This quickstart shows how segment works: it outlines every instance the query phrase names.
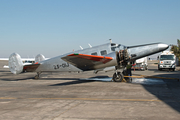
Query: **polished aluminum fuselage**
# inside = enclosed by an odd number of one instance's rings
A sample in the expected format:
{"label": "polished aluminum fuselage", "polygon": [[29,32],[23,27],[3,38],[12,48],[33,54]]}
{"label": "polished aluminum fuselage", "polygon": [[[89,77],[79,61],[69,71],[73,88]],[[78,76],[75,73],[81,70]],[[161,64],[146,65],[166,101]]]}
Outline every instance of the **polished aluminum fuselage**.
{"label": "polished aluminum fuselage", "polygon": [[[104,56],[112,57],[114,59],[104,64],[100,64],[95,66],[95,70],[98,69],[103,69],[107,67],[116,66],[117,66],[116,53],[117,52],[123,48],[121,45],[113,43],[113,45],[119,45],[119,47],[115,49],[112,49],[112,44],[112,43],[107,43],[107,44],[102,45],[88,48],[81,50],[75,51],[65,54],[58,56],[44,61],[38,62],[41,64],[36,70],[36,72],[60,72],[75,71],[82,71],[82,70],[69,63],[60,58],[62,58],[68,55],[73,53],[86,54],[90,55],[93,53],[97,53],[98,56]],[[156,43],[158,44],[153,44],[138,46],[127,47],[129,55],[130,60],[133,61],[140,58],[153,54],[157,53],[164,50],[168,48],[168,45],[164,44]],[[102,53],[102,51],[106,51],[106,54],[104,55]]]}

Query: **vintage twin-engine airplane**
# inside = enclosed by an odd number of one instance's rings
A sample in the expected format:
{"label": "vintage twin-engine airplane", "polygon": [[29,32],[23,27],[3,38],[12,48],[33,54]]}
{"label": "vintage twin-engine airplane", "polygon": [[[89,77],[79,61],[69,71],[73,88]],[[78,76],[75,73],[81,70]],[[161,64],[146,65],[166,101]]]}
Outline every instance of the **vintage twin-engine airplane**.
{"label": "vintage twin-engine airplane", "polygon": [[44,56],[40,54],[36,56],[34,64],[24,65],[23,64],[20,56],[16,53],[11,54],[9,58],[9,68],[11,72],[15,74],[19,74],[25,72],[38,72],[34,79],[38,79],[40,74],[43,72],[60,72],[64,71],[69,72],[77,72],[93,70],[97,70],[97,71],[105,69],[105,68],[115,66],[116,71],[113,76],[113,81],[118,82],[122,81],[124,77],[122,73],[118,70],[126,67],[127,63],[135,61],[137,59],[150,55],[163,51],[169,47],[168,45],[160,43],[147,44],[143,45],[133,46],[125,46],[120,44],[112,43],[108,43],[101,45],[97,46],[79,50],[52,58],[45,60]]}

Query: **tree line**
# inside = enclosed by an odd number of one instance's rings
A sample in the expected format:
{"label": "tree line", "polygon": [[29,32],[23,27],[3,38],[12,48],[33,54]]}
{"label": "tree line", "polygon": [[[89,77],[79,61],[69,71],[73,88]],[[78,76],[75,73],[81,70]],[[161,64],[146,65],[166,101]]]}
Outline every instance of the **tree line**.
{"label": "tree line", "polygon": [[172,45],[170,50],[173,51],[177,58],[178,56],[179,60],[180,62],[180,40],[178,38],[177,40],[177,45]]}

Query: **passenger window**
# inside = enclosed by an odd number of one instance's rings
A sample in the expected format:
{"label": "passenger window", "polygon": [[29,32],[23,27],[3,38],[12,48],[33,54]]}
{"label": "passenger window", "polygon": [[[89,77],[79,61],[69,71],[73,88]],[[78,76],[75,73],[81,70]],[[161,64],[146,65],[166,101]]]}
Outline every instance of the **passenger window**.
{"label": "passenger window", "polygon": [[104,49],[102,52],[101,50],[101,55],[106,55],[107,53],[106,49],[105,51]]}
{"label": "passenger window", "polygon": [[97,52],[93,52],[95,53],[91,53],[91,55],[97,55]]}

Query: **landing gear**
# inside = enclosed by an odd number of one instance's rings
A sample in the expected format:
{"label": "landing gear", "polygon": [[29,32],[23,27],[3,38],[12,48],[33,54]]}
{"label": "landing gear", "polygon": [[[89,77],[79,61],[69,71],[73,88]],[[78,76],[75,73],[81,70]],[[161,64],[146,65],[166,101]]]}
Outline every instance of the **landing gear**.
{"label": "landing gear", "polygon": [[36,74],[35,79],[39,79],[40,78],[40,74],[43,72],[37,72],[37,76]]}
{"label": "landing gear", "polygon": [[113,75],[113,80],[114,82],[118,82],[127,81],[124,79],[124,75],[127,76],[126,73],[127,73],[124,69],[123,72],[118,72],[118,69],[120,69],[124,68],[127,64],[128,60],[129,62],[130,57],[128,51],[128,50],[124,45],[124,48],[120,50],[118,51],[120,52],[116,52],[117,67],[116,65],[115,68],[116,71]]}
{"label": "landing gear", "polygon": [[122,73],[120,72],[115,72],[113,75],[113,81],[117,82],[121,82],[122,81],[124,77]]}

